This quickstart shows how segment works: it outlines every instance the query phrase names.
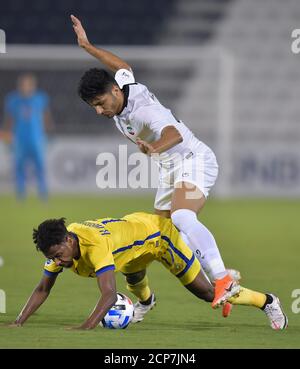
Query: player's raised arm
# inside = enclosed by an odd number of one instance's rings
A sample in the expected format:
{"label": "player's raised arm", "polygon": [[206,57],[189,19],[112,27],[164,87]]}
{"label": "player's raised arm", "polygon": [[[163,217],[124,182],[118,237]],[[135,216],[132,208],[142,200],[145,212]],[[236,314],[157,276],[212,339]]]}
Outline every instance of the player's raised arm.
{"label": "player's raised arm", "polygon": [[42,305],[49,295],[51,289],[56,281],[57,275],[50,276],[44,275],[39,283],[26,303],[21,312],[18,316],[15,321],[12,325],[17,326],[22,326],[27,319]]}
{"label": "player's raised arm", "polygon": [[92,329],[96,327],[104,317],[110,308],[114,305],[117,300],[116,284],[114,272],[113,270],[108,270],[100,274],[97,278],[98,285],[101,293],[101,297],[98,302],[95,308],[91,314],[88,318],[79,328],[82,329]]}
{"label": "player's raised arm", "polygon": [[79,19],[72,15],[71,14],[71,19],[73,23],[73,27],[76,34],[79,46],[81,47],[90,54],[97,59],[108,68],[112,71],[115,72],[123,68],[131,71],[131,67],[123,60],[110,52],[100,48],[97,48],[90,43],[88,39],[85,31]]}

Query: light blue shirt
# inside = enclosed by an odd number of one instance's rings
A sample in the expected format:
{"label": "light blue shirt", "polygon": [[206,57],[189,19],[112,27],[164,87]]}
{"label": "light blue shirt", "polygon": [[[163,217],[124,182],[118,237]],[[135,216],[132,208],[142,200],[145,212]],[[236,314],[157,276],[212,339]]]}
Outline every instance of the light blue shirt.
{"label": "light blue shirt", "polygon": [[5,111],[13,120],[13,129],[14,143],[18,145],[30,145],[38,143],[40,144],[45,140],[44,123],[44,114],[46,109],[48,108],[49,102],[48,96],[44,93],[37,90],[31,97],[24,97],[18,92],[13,92],[8,95],[5,102]]}

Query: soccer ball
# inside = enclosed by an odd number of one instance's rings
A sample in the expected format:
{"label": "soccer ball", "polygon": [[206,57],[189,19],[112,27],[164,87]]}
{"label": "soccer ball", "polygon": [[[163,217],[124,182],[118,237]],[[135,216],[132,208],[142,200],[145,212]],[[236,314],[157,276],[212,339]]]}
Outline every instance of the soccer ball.
{"label": "soccer ball", "polygon": [[132,302],[127,296],[123,294],[118,292],[117,295],[118,298],[115,304],[107,313],[100,323],[100,326],[111,329],[124,329],[128,326],[132,319],[134,315],[134,307]]}

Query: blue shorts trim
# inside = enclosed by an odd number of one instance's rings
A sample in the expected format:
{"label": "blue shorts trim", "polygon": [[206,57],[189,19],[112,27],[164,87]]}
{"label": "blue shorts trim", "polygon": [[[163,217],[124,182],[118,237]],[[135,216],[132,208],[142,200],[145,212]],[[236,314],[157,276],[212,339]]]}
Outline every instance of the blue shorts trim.
{"label": "blue shorts trim", "polygon": [[183,271],[182,271],[176,275],[176,277],[181,278],[189,269],[195,260],[195,256],[194,253],[192,257],[189,261]]}
{"label": "blue shorts trim", "polygon": [[195,259],[195,255],[193,254],[191,258],[192,259],[188,259],[181,251],[176,248],[170,239],[166,236],[161,236],[161,238],[167,242],[172,250],[186,263],[186,267],[179,273],[176,276],[176,277],[181,278],[189,269],[193,263]]}

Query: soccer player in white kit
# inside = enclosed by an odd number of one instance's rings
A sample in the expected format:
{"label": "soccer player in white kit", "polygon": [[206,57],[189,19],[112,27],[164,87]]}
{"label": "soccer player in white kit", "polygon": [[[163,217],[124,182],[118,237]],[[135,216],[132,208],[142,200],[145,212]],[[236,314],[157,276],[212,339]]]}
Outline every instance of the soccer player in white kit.
{"label": "soccer player in white kit", "polygon": [[238,294],[240,287],[238,283],[226,270],[214,238],[210,231],[197,219],[197,215],[204,205],[209,192],[216,180],[218,173],[218,165],[214,154],[210,148],[196,138],[183,122],[177,119],[170,110],[165,108],[145,86],[136,82],[131,67],[123,60],[111,53],[103,49],[97,48],[90,43],[79,19],[72,15],[73,28],[77,36],[79,46],[97,59],[114,73],[114,77],[104,70],[95,68],[86,72],[81,79],[78,92],[82,99],[95,109],[98,114],[114,119],[117,127],[125,136],[138,145],[140,150],[157,160],[160,170],[159,186],[155,200],[155,212],[162,216],[171,217],[173,224],[180,230],[183,237],[198,258],[204,270],[215,287],[215,297],[212,303],[213,308],[224,305],[229,298]]}

